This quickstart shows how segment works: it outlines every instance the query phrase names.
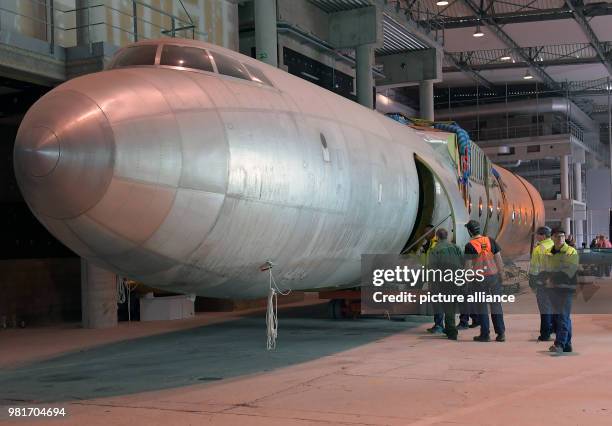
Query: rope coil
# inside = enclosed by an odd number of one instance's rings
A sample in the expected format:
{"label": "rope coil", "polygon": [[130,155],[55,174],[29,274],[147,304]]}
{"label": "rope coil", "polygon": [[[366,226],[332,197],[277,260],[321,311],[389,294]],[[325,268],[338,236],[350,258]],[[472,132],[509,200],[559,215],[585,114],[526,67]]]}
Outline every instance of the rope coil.
{"label": "rope coil", "polygon": [[278,295],[286,296],[291,293],[291,289],[284,292],[278,287],[274,278],[272,271],[274,264],[268,260],[259,269],[263,272],[268,271],[269,275],[269,288],[266,317],[267,339],[267,350],[274,350],[276,347],[276,342],[278,334]]}

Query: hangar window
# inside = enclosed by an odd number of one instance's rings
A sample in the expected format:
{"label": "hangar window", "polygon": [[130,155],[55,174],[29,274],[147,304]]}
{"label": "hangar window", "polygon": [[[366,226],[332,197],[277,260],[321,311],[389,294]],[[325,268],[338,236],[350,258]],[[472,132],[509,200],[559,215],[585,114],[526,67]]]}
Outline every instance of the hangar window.
{"label": "hangar window", "polygon": [[468,198],[468,214],[471,215],[472,209],[472,200],[470,195]]}
{"label": "hangar window", "polygon": [[243,79],[247,80],[251,80],[251,78],[246,70],[239,61],[224,55],[220,54],[216,52],[211,52],[212,56],[217,67],[218,73],[229,76]]}
{"label": "hangar window", "polygon": [[479,199],[478,209],[479,211],[479,217],[481,217],[483,212],[483,201],[481,196]]}
{"label": "hangar window", "polygon": [[498,200],[497,209],[497,214],[498,222],[501,218],[501,209],[502,211],[501,205],[501,201]]}
{"label": "hangar window", "polygon": [[493,206],[493,202],[490,198],[488,204],[488,217],[491,218],[493,213],[494,208]]}
{"label": "hangar window", "polygon": [[271,82],[260,69],[257,68],[249,65],[248,64],[244,64],[244,65],[248,71],[251,76],[251,80],[260,83],[272,86]]}
{"label": "hangar window", "polygon": [[511,219],[514,224],[516,217],[516,210],[514,204],[512,207]]}
{"label": "hangar window", "polygon": [[185,46],[169,45],[164,45],[161,54],[160,65],[174,66],[201,70],[210,72],[214,72],[211,59],[207,51],[203,49]]}
{"label": "hangar window", "polygon": [[119,53],[112,66],[112,68],[147,65],[154,65],[157,51],[157,45],[140,45],[127,48],[123,50]]}

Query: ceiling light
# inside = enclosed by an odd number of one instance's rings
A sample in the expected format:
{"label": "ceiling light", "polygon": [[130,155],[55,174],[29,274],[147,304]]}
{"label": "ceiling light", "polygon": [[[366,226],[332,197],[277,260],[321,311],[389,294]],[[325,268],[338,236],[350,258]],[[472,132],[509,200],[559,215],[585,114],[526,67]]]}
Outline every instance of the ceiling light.
{"label": "ceiling light", "polygon": [[511,56],[505,55],[507,56],[503,56],[499,59],[503,61],[507,61],[511,59]]}
{"label": "ceiling light", "polygon": [[473,37],[480,37],[484,36],[484,33],[481,31],[480,24],[478,24],[475,33],[474,31]]}
{"label": "ceiling light", "polygon": [[449,1],[443,0],[439,0],[441,1],[437,1],[436,4],[438,6],[447,6],[449,3]]}
{"label": "ceiling light", "polygon": [[530,70],[527,70],[527,71],[524,77],[523,78],[523,79],[528,80],[533,79],[533,77],[530,72]]}

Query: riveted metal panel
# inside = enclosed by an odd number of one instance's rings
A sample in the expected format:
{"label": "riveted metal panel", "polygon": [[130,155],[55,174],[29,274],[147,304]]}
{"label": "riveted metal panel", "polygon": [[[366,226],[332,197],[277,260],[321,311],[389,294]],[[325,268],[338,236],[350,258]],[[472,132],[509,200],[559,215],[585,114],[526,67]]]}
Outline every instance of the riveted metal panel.
{"label": "riveted metal panel", "polygon": [[104,257],[124,253],[136,247],[136,243],[119,234],[115,233],[105,226],[97,222],[85,214],[73,219],[67,220],[65,225],[94,253],[100,257]]}
{"label": "riveted metal panel", "polygon": [[201,244],[216,221],[224,198],[223,194],[212,193],[185,189],[179,189],[171,209],[166,218],[158,229],[144,244],[145,248],[180,262],[188,258],[195,249]]}
{"label": "riveted metal panel", "polygon": [[177,188],[157,185],[151,185],[117,178],[113,178],[107,192],[100,202],[87,213],[89,217],[119,235],[129,240],[139,244],[147,240],[159,227],[166,217],[172,206]]}
{"label": "riveted metal panel", "polygon": [[174,114],[166,113],[145,118],[141,117],[114,123],[112,127],[115,138],[116,147],[115,164],[115,176],[132,180],[177,187],[180,179],[182,157],[181,150],[181,140]]}
{"label": "riveted metal panel", "polygon": [[182,154],[182,166],[180,170],[180,187],[224,194],[227,186],[229,153],[224,126],[217,111],[213,110],[198,110],[196,111],[184,111],[176,114],[175,118],[180,135]]}

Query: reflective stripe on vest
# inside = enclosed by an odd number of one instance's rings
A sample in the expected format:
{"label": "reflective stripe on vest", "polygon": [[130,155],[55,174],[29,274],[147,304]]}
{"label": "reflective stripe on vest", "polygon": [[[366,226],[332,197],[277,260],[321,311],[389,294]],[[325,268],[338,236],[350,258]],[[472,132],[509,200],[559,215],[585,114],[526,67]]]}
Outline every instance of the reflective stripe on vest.
{"label": "reflective stripe on vest", "polygon": [[483,275],[488,276],[496,275],[498,273],[498,269],[494,257],[489,237],[483,236],[477,238],[473,238],[470,243],[478,255],[472,260],[472,266],[473,270],[483,270]]}

